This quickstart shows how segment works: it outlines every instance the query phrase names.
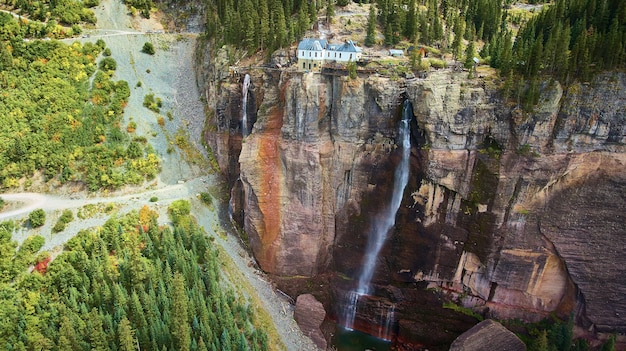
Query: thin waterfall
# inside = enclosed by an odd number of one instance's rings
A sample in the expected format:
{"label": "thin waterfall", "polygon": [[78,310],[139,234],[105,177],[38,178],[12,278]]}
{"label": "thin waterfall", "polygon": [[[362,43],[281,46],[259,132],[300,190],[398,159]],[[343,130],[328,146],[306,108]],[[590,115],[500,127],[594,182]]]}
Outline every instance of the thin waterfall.
{"label": "thin waterfall", "polygon": [[393,321],[395,309],[395,304],[391,304],[390,306],[382,306],[380,318],[379,323],[379,338],[386,340],[391,340],[391,325]]}
{"label": "thin waterfall", "polygon": [[[410,102],[406,100],[403,106],[402,119],[399,124],[398,140],[402,150],[402,158],[395,171],[392,198],[390,204],[384,210],[375,220],[373,225],[373,229],[369,235],[363,265],[359,277],[356,291],[350,291],[347,297],[347,304],[344,310],[345,321],[344,326],[349,329],[353,329],[356,312],[360,296],[369,294],[370,283],[373,276],[378,256],[387,237],[395,222],[396,214],[400,206],[405,188],[408,182],[409,173],[410,139],[410,122],[412,115],[412,107]],[[395,307],[394,306],[386,313],[385,318],[389,318],[381,325],[385,325],[384,338],[388,338],[389,331]]]}
{"label": "thin waterfall", "polygon": [[247,122],[247,106],[248,92],[250,84],[250,76],[249,74],[245,74],[242,87],[242,124],[241,128],[243,137],[247,136],[248,132],[247,127],[248,129]]}

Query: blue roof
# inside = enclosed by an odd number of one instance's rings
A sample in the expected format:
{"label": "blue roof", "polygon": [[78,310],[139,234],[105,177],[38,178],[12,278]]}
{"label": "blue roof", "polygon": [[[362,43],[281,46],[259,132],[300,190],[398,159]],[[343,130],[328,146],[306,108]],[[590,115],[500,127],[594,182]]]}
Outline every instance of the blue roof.
{"label": "blue roof", "polygon": [[343,52],[347,52],[358,53],[363,52],[361,48],[355,45],[353,41],[349,40],[342,44],[329,44],[326,40],[322,39],[312,38],[305,38],[300,41],[298,46],[298,50],[302,50],[321,51],[325,49],[332,51]]}
{"label": "blue roof", "polygon": [[362,52],[362,49],[354,44],[354,42],[350,40],[349,40],[342,44],[331,44],[328,46],[328,50],[336,51],[341,52],[353,52],[357,53]]}
{"label": "blue roof", "polygon": [[327,45],[327,41],[323,39],[311,38],[305,38],[300,41],[300,42],[298,46],[298,50],[303,50],[322,51]]}

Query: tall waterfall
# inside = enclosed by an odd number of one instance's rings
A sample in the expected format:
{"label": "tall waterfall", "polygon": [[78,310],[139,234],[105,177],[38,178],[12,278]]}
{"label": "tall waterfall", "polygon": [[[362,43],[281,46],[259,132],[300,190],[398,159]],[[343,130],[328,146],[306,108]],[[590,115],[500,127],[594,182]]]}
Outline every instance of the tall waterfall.
{"label": "tall waterfall", "polygon": [[[406,100],[403,106],[402,119],[399,124],[399,143],[402,149],[402,158],[395,171],[392,198],[390,203],[374,221],[372,230],[369,235],[363,265],[360,273],[356,290],[348,293],[344,325],[346,328],[353,329],[355,317],[360,297],[369,294],[370,283],[374,273],[377,258],[390,231],[394,225],[396,214],[400,206],[404,190],[408,182],[409,173],[410,139],[410,122],[412,115],[412,107],[410,102]],[[389,335],[389,330],[393,317],[394,308],[393,304],[385,315],[386,320],[381,324],[385,330],[382,334],[383,339]]]}
{"label": "tall waterfall", "polygon": [[249,74],[245,74],[242,87],[242,124],[241,128],[242,132],[242,136],[246,137],[248,133],[247,126],[247,106],[248,92],[250,84],[250,76]]}

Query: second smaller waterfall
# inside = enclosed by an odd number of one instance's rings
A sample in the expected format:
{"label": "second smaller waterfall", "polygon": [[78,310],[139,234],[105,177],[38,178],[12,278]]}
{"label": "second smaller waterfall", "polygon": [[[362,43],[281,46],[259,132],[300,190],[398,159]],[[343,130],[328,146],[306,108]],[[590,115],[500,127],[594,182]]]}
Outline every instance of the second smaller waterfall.
{"label": "second smaller waterfall", "polygon": [[244,137],[248,135],[247,110],[248,91],[249,89],[251,79],[249,74],[245,74],[242,86],[242,120],[241,124],[242,136]]}

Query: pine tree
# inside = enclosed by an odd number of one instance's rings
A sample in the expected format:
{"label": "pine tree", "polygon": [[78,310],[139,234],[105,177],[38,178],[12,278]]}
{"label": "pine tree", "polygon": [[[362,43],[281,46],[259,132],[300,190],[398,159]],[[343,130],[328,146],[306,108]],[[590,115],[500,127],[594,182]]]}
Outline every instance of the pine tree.
{"label": "pine tree", "polygon": [[531,345],[530,350],[537,351],[548,351],[548,343],[547,334],[545,330],[544,330],[540,332],[539,336],[535,339]]}
{"label": "pine tree", "polygon": [[310,24],[311,22],[313,24],[317,22],[317,9],[316,2],[314,1],[309,1],[308,11],[310,20]]}
{"label": "pine tree", "polygon": [[265,47],[266,43],[270,42],[269,36],[270,30],[270,23],[269,12],[267,2],[267,0],[259,0],[259,8],[258,12],[259,16],[259,28],[258,26],[259,45],[262,51]]}
{"label": "pine tree", "polygon": [[136,351],[136,343],[133,330],[132,331],[131,325],[128,319],[125,316],[120,322],[118,326],[118,331],[119,349],[122,351]]}
{"label": "pine tree", "polygon": [[332,23],[332,19],[335,14],[334,5],[334,1],[332,0],[327,0],[326,13],[326,21],[329,25],[330,24]]}
{"label": "pine tree", "polygon": [[364,45],[370,47],[374,45],[376,41],[376,6],[373,4],[371,4],[370,7],[367,26],[367,32],[366,37],[364,43]]}
{"label": "pine tree", "polygon": [[92,351],[106,351],[110,348],[108,346],[106,334],[104,333],[102,321],[101,317],[97,309],[93,308],[89,313],[87,320],[87,325],[88,329],[87,335]]}
{"label": "pine tree", "polygon": [[74,329],[70,320],[67,316],[61,317],[61,324],[59,330],[59,335],[58,348],[61,350],[67,350],[69,351],[74,350],[78,351],[80,349]]}
{"label": "pine tree", "polygon": [[299,12],[298,11],[297,24],[298,22],[297,31],[297,36],[301,38],[304,34],[309,28],[310,27],[309,18],[305,10],[305,6],[301,6]]}
{"label": "pine tree", "polygon": [[170,328],[175,344],[177,350],[185,351],[189,351],[191,336],[188,318],[188,299],[185,290],[185,282],[183,276],[179,272],[175,272],[172,284],[172,298],[171,321]]}
{"label": "pine tree", "polygon": [[471,41],[466,49],[465,54],[465,58],[464,67],[471,70],[474,66],[475,63],[473,59],[474,59],[475,55],[475,45],[473,41]]}
{"label": "pine tree", "polygon": [[349,76],[350,79],[357,79],[358,75],[357,74],[356,63],[353,61],[349,61],[347,65]]}
{"label": "pine tree", "polygon": [[460,56],[462,43],[462,34],[464,30],[463,24],[464,22],[460,16],[456,19],[454,27],[454,39],[452,45],[452,50],[453,56],[456,60]]}
{"label": "pine tree", "polygon": [[404,33],[405,37],[409,38],[412,41],[414,41],[417,35],[418,30],[417,7],[416,0],[410,0],[408,7],[406,22]]}

